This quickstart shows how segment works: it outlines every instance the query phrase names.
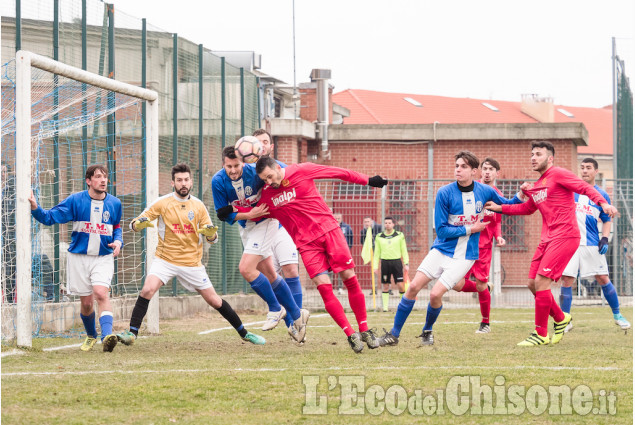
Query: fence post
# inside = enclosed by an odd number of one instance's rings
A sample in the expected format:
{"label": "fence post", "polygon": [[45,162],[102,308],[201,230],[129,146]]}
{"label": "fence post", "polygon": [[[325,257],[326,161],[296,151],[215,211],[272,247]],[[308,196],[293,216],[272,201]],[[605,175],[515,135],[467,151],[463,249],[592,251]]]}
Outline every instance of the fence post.
{"label": "fence post", "polygon": [[[225,57],[221,57],[221,146],[223,150],[226,145],[226,120],[225,77]],[[227,250],[227,234],[226,223],[223,221],[221,225],[221,234],[222,254],[221,252],[222,260],[222,273],[221,277],[222,289],[222,294],[227,294],[227,274],[226,270]]]}
{"label": "fence post", "polygon": [[[172,157],[172,164],[174,165],[178,163],[178,37],[177,33],[173,33],[173,77],[172,75],[173,82],[172,89],[173,87],[173,112],[172,116],[173,122],[173,134]],[[177,282],[176,278],[172,278],[172,296],[177,296]]]}
{"label": "fence post", "polygon": [[[60,277],[59,273],[60,267],[60,247],[59,224],[55,224],[53,228],[54,236],[54,266],[55,302],[59,302],[60,298]],[[53,204],[56,205],[60,203],[60,178],[59,153],[59,137],[56,131],[53,141],[54,147],[54,162],[55,180],[53,184]],[[54,0],[53,44],[53,60],[59,60],[59,0]],[[54,95],[53,100],[54,108],[56,111],[59,103],[58,80],[58,76],[54,74]],[[59,114],[56,113],[53,118],[56,123],[59,119]]]}

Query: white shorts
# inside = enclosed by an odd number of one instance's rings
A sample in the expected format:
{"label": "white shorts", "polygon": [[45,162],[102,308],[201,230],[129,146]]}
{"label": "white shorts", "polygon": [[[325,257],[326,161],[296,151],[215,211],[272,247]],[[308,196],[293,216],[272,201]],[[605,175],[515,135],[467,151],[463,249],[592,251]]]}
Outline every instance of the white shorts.
{"label": "white shorts", "polygon": [[583,278],[599,275],[608,275],[608,268],[605,255],[600,254],[597,246],[592,246],[580,245],[566,267],[563,273],[563,276],[578,277],[578,271],[580,277]]}
{"label": "white shorts", "polygon": [[86,296],[93,294],[93,286],[103,286],[110,289],[112,279],[114,272],[114,258],[112,254],[100,256],[94,255],[79,254],[67,252],[67,293],[71,295]]}
{"label": "white shorts", "polygon": [[278,274],[281,274],[281,267],[290,264],[298,264],[298,254],[297,249],[292,239],[284,227],[280,227],[277,232],[272,246],[274,267]]}
{"label": "white shorts", "polygon": [[196,267],[177,266],[159,258],[155,258],[152,263],[150,270],[148,274],[158,277],[164,285],[175,277],[184,288],[191,292],[207,289],[213,286],[207,274],[204,266]]}
{"label": "white shorts", "polygon": [[248,220],[247,220],[245,228],[240,227],[240,234],[244,249],[243,253],[258,255],[265,259],[272,255],[272,247],[279,225],[279,221],[272,219],[267,219],[258,223]]}
{"label": "white shorts", "polygon": [[431,279],[438,279],[450,291],[458,282],[462,280],[473,265],[476,260],[456,259],[448,256],[433,248],[424,259],[417,270],[423,273]]}

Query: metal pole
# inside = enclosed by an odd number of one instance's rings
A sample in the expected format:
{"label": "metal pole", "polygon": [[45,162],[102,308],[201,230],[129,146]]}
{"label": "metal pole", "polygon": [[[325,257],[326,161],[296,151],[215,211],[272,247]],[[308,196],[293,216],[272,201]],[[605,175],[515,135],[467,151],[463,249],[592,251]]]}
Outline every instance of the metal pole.
{"label": "metal pole", "polygon": [[16,0],[16,32],[15,36],[16,52],[20,50],[21,50],[21,34],[22,30],[21,19],[21,0]]}
{"label": "metal pole", "polygon": [[241,112],[240,116],[241,128],[241,137],[245,136],[245,97],[244,74],[244,68],[240,67],[240,100]]}
{"label": "metal pole", "polygon": [[[147,114],[147,103],[145,100],[142,104],[142,153],[141,163],[142,171],[142,198],[145,202],[147,198],[147,180],[146,176],[147,172],[147,131],[146,127],[150,125]],[[143,88],[147,88],[147,26],[146,18],[142,18],[141,50],[141,85]],[[146,250],[146,237],[141,237],[141,258],[142,270],[146,270],[147,255]]]}
{"label": "metal pole", "polygon": [[[619,182],[617,178],[618,174],[618,167],[617,124],[617,57],[615,36],[612,39],[612,113],[613,135],[613,169],[614,185],[613,189],[614,203]],[[613,228],[612,251],[613,259],[612,264],[613,268],[612,273],[613,278],[617,281],[615,286],[619,286],[620,275],[619,274],[619,264],[621,260],[621,255],[619,243],[618,228],[617,224],[620,217],[615,217],[613,220]]]}
{"label": "metal pole", "polygon": [[256,128],[258,129],[262,127],[261,120],[262,122],[261,111],[261,100],[260,77],[256,77],[257,100],[257,109]]}
{"label": "metal pole", "polygon": [[[82,66],[82,70],[87,70],[87,0],[82,0],[82,13],[81,24],[82,44],[81,48]],[[82,128],[82,157],[83,175],[88,167],[88,129],[86,124]],[[84,82],[82,85],[82,115],[87,116],[87,100],[85,95],[87,86]]]}
{"label": "metal pole", "polygon": [[[107,115],[107,127],[108,131],[107,138],[107,167],[109,174],[108,192],[114,196],[117,196],[116,186],[117,180],[116,167],[115,136],[116,126],[114,113]],[[108,4],[108,21],[109,25],[108,30],[109,44],[108,67],[108,77],[115,80],[115,41],[114,4]],[[113,286],[113,293],[118,293],[118,260],[116,257],[114,263]],[[115,92],[108,92],[108,106],[110,110],[115,107]]]}
{"label": "metal pole", "polygon": [[[221,148],[224,149],[226,144],[226,117],[225,82],[225,58],[221,56]],[[226,268],[227,254],[226,256],[227,248],[227,234],[226,223],[223,221],[221,225],[221,241],[222,247],[221,258],[222,270],[221,278],[222,288],[222,293],[227,295],[227,275]]]}
{"label": "metal pole", "polygon": [[[178,36],[176,32],[173,35],[173,149],[172,153],[173,157],[173,165],[178,164]],[[172,296],[177,296],[177,282],[175,277],[172,281]]]}
{"label": "metal pole", "polygon": [[199,66],[199,89],[198,93],[199,97],[199,111],[198,128],[199,132],[198,139],[198,153],[199,161],[198,166],[199,170],[198,177],[198,195],[199,199],[203,200],[203,169],[204,165],[203,156],[203,112],[204,114],[203,104],[203,44],[199,44],[198,54]]}
{"label": "metal pole", "polygon": [[[60,267],[60,244],[59,225],[55,224],[53,228],[54,234],[54,266],[55,302],[59,302],[60,298],[60,277],[59,273]],[[56,205],[60,203],[60,180],[59,149],[59,137],[57,132],[53,139],[54,158],[53,159],[54,163],[55,179],[53,186],[53,204]],[[53,42],[53,60],[59,60],[59,0],[54,0]],[[54,74],[54,95],[53,100],[54,108],[56,111],[59,104],[58,76]],[[56,113],[53,118],[55,122],[58,122],[59,114]]]}

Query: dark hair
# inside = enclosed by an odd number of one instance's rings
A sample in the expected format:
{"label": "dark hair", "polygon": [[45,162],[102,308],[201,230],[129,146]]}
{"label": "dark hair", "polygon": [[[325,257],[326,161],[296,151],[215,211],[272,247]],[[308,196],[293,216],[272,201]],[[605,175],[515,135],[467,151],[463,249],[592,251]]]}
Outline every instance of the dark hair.
{"label": "dark hair", "polygon": [[260,128],[262,129],[258,129],[253,132],[252,136],[256,137],[257,136],[265,134],[268,135],[270,141],[273,142],[273,139],[270,133],[264,129]]}
{"label": "dark hair", "polygon": [[455,162],[459,159],[463,159],[471,168],[478,168],[479,166],[479,161],[478,159],[472,152],[468,151],[461,151],[455,155]]}
{"label": "dark hair", "polygon": [[591,163],[593,166],[596,171],[599,167],[598,163],[595,159],[591,158],[584,158],[582,161],[582,163]]}
{"label": "dark hair", "polygon": [[490,157],[488,157],[481,163],[481,167],[485,164],[487,163],[493,167],[498,171],[500,171],[500,166],[499,162],[494,159]]}
{"label": "dark hair", "polygon": [[395,221],[393,217],[392,216],[388,216],[384,218],[384,222],[386,220],[391,220],[394,225],[395,223]]}
{"label": "dark hair", "polygon": [[91,179],[95,173],[96,171],[100,171],[106,175],[107,176],[108,176],[108,172],[106,167],[102,165],[97,164],[93,164],[88,167],[85,174],[85,179]]}
{"label": "dark hair", "polygon": [[174,181],[175,174],[178,173],[189,173],[191,178],[191,172],[190,168],[187,164],[183,163],[180,163],[173,166],[171,171],[172,181]]}
{"label": "dark hair", "polygon": [[277,163],[273,158],[266,156],[261,156],[256,163],[256,173],[259,174],[263,172],[266,167],[270,167],[270,168],[274,169],[277,164]]}
{"label": "dark hair", "polygon": [[551,156],[555,156],[555,149],[552,143],[548,141],[544,140],[535,140],[531,142],[531,149],[538,148],[544,148],[551,152]]}
{"label": "dark hair", "polygon": [[226,146],[222,151],[222,162],[223,160],[223,163],[225,158],[232,159],[236,159],[238,158],[236,154],[236,152],[234,146]]}

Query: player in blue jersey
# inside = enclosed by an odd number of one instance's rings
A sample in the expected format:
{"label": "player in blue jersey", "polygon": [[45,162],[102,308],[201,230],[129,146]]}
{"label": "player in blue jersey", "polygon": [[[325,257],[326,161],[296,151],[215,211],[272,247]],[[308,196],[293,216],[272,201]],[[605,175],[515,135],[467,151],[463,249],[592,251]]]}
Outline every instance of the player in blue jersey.
{"label": "player in blue jersey", "polygon": [[415,303],[417,294],[433,280],[438,279],[430,293],[430,300],[427,310],[426,322],[421,335],[423,345],[430,345],[434,343],[432,328],[442,309],[442,296],[462,280],[479,256],[479,233],[489,224],[483,221],[484,211],[483,207],[487,201],[491,200],[499,204],[513,202],[502,197],[490,186],[474,181],[479,165],[479,159],[469,151],[461,151],[455,157],[455,173],[456,181],[439,189],[436,196],[434,220],[437,236],[429,252],[420,265],[408,289],[401,300],[396,313],[392,330],[379,338],[380,346],[396,345],[402,328]]}
{"label": "player in blue jersey", "polygon": [[233,146],[228,146],[222,150],[223,168],[214,175],[211,183],[215,208],[219,219],[231,225],[238,223],[244,250],[239,266],[240,273],[250,284],[252,288],[268,305],[269,311],[267,319],[262,328],[265,331],[273,329],[288,313],[292,318],[296,332],[291,335],[298,342],[305,340],[306,326],[309,316],[309,310],[299,308],[287,283],[275,271],[272,259],[272,245],[279,226],[278,221],[267,218],[262,205],[254,208],[260,198],[260,192],[264,184],[255,172],[255,167],[249,164],[243,164],[236,154]]}
{"label": "player in blue jersey", "polygon": [[91,351],[97,340],[97,335],[93,300],[97,301],[100,314],[99,319],[102,335],[103,351],[112,352],[117,343],[117,337],[112,333],[113,319],[112,309],[109,297],[109,291],[114,270],[114,257],[118,256],[123,244],[120,222],[122,217],[122,205],[119,199],[107,193],[108,171],[103,165],[91,165],[86,169],[85,178],[88,189],[71,195],[59,204],[48,210],[39,207],[33,194],[29,198],[32,216],[41,223],[49,225],[73,222],[71,240],[67,258],[68,294],[80,296],[81,309],[80,316],[86,330],[87,336],[81,347],[81,351]]}
{"label": "player in blue jersey", "polygon": [[[570,313],[572,301],[572,287],[578,275],[582,278],[594,277],[600,284],[603,294],[612,310],[615,323],[623,329],[628,329],[632,326],[620,313],[619,302],[616,290],[609,278],[607,262],[605,255],[608,249],[608,240],[611,230],[611,218],[603,211],[601,207],[593,202],[586,196],[575,193],[576,215],[581,238],[580,245],[563,272],[560,300],[560,305],[564,313]],[[582,162],[580,167],[582,179],[594,187],[606,200],[610,204],[609,195],[594,182],[598,171],[598,162],[591,158],[585,158]],[[598,219],[602,222],[601,239],[598,227]],[[573,326],[570,322],[564,332],[568,332]]]}

